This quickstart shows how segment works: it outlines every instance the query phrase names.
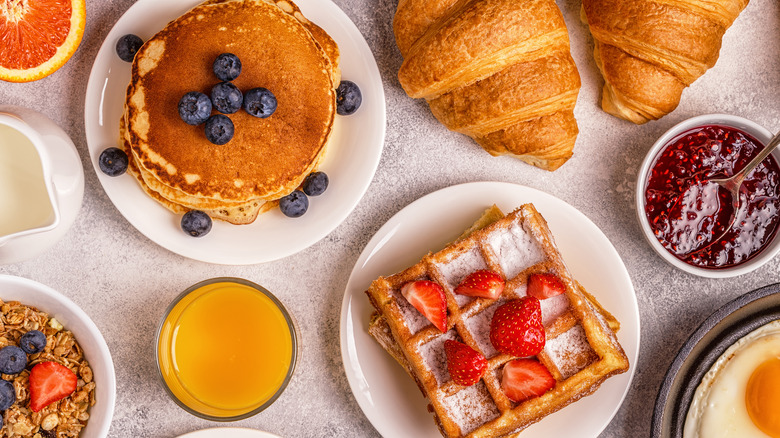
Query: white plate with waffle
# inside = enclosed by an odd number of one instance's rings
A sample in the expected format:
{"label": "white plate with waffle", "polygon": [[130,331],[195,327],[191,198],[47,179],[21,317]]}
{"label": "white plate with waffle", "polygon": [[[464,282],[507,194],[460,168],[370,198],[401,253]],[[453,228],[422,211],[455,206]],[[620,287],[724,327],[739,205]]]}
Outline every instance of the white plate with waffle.
{"label": "white plate with waffle", "polygon": [[115,48],[118,39],[127,34],[135,34],[145,40],[149,39],[169,22],[199,4],[203,0],[139,0],[126,11],[106,37],[92,67],[85,98],[85,128],[90,160],[106,193],[119,211],[137,230],[159,245],[175,253],[204,262],[235,265],[253,264],[276,260],[296,253],[319,241],[339,225],[357,205],[371,182],[381,156],[385,133],[385,101],[380,74],[369,46],[356,26],[338,6],[327,0],[294,0],[304,15],[326,31],[338,43],[341,54],[340,65],[343,79],[352,81],[359,85],[363,98],[361,107],[353,115],[337,117],[334,134],[320,168],[329,175],[330,184],[326,192],[311,201],[307,213],[298,219],[287,218],[276,208],[262,215],[252,224],[237,226],[216,220],[209,234],[195,240],[180,229],[180,215],[173,214],[146,195],[130,174],[108,177],[99,169],[98,158],[105,148],[119,145],[119,122],[131,73],[131,64],[118,59]]}
{"label": "white plate with waffle", "polygon": [[420,390],[404,370],[368,333],[369,319],[374,309],[364,292],[377,277],[396,273],[416,263],[425,253],[438,251],[455,239],[479,217],[485,209],[494,203],[507,214],[524,203],[533,203],[548,223],[562,256],[573,276],[621,323],[618,338],[630,362],[629,371],[609,379],[594,393],[548,416],[523,431],[522,437],[569,436],[575,431],[578,437],[595,437],[603,431],[619,408],[629,388],[637,362],[639,343],[639,312],[631,280],[620,257],[604,234],[584,215],[568,204],[544,192],[510,183],[482,182],[453,186],[425,196],[401,210],[380,229],[364,249],[353,270],[347,285],[341,313],[341,348],[346,373],[355,398],[374,427],[385,437],[435,437],[440,435]]}

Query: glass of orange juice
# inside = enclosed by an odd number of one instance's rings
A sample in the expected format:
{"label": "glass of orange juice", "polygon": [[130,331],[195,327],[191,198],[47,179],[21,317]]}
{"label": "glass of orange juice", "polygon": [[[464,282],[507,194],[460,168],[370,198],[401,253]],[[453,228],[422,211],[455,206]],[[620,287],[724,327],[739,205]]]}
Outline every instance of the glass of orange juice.
{"label": "glass of orange juice", "polygon": [[292,318],[278,299],[263,287],[243,279],[226,277],[206,280],[192,286],[179,295],[168,308],[159,326],[156,339],[156,354],[158,370],[168,393],[177,404],[194,415],[214,421],[231,421],[250,417],[271,405],[285,389],[293,374],[297,358],[297,334]]}

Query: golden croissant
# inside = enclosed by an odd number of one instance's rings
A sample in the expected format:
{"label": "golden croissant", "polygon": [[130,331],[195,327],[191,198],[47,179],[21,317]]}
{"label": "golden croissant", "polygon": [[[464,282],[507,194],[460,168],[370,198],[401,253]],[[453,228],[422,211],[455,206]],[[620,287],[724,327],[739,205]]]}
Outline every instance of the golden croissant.
{"label": "golden croissant", "polygon": [[723,35],[747,4],[749,0],[582,0],[582,19],[588,24],[595,42],[594,57],[605,81],[602,96],[602,107],[606,112],[638,124],[660,118],[675,109],[680,101],[682,91],[715,64],[718,58]]}
{"label": "golden croissant", "polygon": [[570,53],[568,33],[561,12],[553,0],[400,0],[393,23],[397,44],[405,59],[398,73],[399,82],[410,97],[427,99],[434,116],[450,129],[470,136],[492,155],[509,154],[543,169],[555,170],[571,157],[578,130],[573,111],[580,86],[580,77]]}

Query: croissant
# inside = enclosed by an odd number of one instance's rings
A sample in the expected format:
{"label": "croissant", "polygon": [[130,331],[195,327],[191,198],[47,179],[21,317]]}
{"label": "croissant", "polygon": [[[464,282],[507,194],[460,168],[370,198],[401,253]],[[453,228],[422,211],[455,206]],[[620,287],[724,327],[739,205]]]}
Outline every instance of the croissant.
{"label": "croissant", "polygon": [[468,135],[492,155],[511,155],[546,170],[555,170],[571,157],[578,131],[573,112],[580,86],[580,77],[570,53],[568,33],[561,12],[553,0],[400,0],[393,22],[397,45],[405,59],[398,73],[399,82],[410,97],[426,99],[435,117],[451,130]]}
{"label": "croissant", "polygon": [[675,109],[679,103],[683,90],[715,64],[718,58],[723,35],[747,4],[749,0],[582,0],[581,19],[587,23],[595,42],[594,59],[605,80],[602,96],[602,107],[606,112],[638,124],[662,117]]}

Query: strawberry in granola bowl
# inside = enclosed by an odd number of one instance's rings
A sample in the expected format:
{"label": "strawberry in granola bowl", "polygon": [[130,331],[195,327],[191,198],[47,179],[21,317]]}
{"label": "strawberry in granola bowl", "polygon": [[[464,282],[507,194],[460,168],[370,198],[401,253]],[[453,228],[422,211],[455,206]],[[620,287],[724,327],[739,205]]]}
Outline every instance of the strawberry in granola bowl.
{"label": "strawberry in granola bowl", "polygon": [[82,438],[103,437],[107,435],[113,413],[115,396],[115,374],[109,351],[98,329],[85,313],[72,302],[57,292],[43,285],[23,278],[0,275],[0,421],[0,438],[26,437],[41,438]]}

